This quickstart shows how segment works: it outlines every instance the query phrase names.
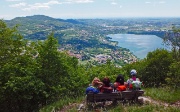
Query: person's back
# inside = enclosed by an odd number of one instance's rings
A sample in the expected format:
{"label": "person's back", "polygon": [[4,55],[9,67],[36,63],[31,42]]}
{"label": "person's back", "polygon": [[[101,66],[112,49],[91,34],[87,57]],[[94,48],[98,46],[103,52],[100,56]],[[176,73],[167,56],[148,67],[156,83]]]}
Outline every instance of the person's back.
{"label": "person's back", "polygon": [[90,86],[86,88],[86,94],[91,93],[95,93],[96,94],[100,92],[96,87]]}
{"label": "person's back", "polygon": [[107,77],[105,77],[102,82],[103,82],[103,85],[101,89],[101,92],[106,93],[111,93],[113,90],[112,86],[110,82],[110,79]]}
{"label": "person's back", "polygon": [[128,79],[127,82],[129,89],[140,89],[141,84],[140,79],[136,77],[137,75],[137,71],[134,69],[132,69],[130,73],[131,77],[131,78]]}
{"label": "person's back", "polygon": [[124,84],[124,77],[120,74],[119,74],[116,79],[115,83],[114,84],[114,91],[122,91],[126,90],[126,88]]}
{"label": "person's back", "polygon": [[101,84],[102,86],[102,83],[99,78],[95,77],[92,82],[90,86],[86,88],[86,93],[85,91],[86,94],[91,93],[95,93],[96,94],[100,92],[100,89],[99,91]]}

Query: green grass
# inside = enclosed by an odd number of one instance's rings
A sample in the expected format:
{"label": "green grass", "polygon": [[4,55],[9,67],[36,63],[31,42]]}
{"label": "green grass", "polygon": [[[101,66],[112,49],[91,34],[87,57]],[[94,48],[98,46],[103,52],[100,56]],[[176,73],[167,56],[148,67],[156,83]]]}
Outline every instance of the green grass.
{"label": "green grass", "polygon": [[60,110],[64,107],[62,106],[69,105],[71,103],[77,103],[81,102],[84,98],[85,97],[70,98],[72,97],[65,97],[60,100],[56,102],[46,106],[39,110],[41,111],[38,112],[51,112],[55,110]]}
{"label": "green grass", "polygon": [[[166,107],[158,105],[150,105],[152,104],[146,105],[135,105],[137,104],[131,105],[122,105],[120,104],[114,107],[113,105],[113,107],[109,107],[105,110],[106,109],[100,109],[102,108],[86,111],[89,112],[95,112],[95,110],[100,110],[97,112],[180,112],[180,108],[174,107]],[[77,109],[75,108],[73,108],[67,111],[68,112],[77,112]]]}
{"label": "green grass", "polygon": [[[138,105],[131,105],[133,106],[128,106],[118,107],[108,112],[179,112],[180,110],[177,108],[167,107],[156,105],[140,105],[142,106]],[[123,111],[122,109],[123,107]]]}
{"label": "green grass", "polygon": [[145,91],[145,96],[149,96],[154,99],[156,100],[160,100],[168,103],[172,103],[180,100],[180,90],[174,90],[170,88],[146,88],[144,89]]}
{"label": "green grass", "polygon": [[[136,104],[128,105],[129,104],[122,105],[121,103],[116,106],[111,106],[106,108],[107,110],[107,112],[180,112],[180,108],[179,107],[175,107],[169,106],[167,107],[160,105],[147,104],[141,105]],[[173,90],[166,88],[143,88],[143,89],[145,92],[144,96],[149,96],[153,99],[158,100],[169,103],[172,103],[180,100],[180,90]],[[82,102],[83,99],[84,101],[84,96],[80,96],[82,97],[75,98],[77,99],[73,98],[66,97],[59,101],[45,107],[40,110],[40,112],[50,112],[54,109],[55,110],[59,110],[63,108],[63,106],[68,105],[71,103],[78,103]],[[68,112],[77,112],[77,107],[71,107],[71,108],[66,111]]]}

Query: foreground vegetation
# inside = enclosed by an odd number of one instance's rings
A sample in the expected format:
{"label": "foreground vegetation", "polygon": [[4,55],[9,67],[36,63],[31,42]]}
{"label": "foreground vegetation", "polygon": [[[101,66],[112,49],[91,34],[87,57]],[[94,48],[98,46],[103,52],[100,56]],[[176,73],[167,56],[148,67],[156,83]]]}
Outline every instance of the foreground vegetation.
{"label": "foreground vegetation", "polygon": [[[145,92],[144,96],[149,96],[154,100],[160,103],[161,102],[166,103],[170,106],[165,106],[161,104],[157,105],[158,104],[148,103],[143,104],[145,105],[135,104],[130,104],[132,105],[127,104],[123,105],[120,103],[116,106],[111,105],[111,106],[106,107],[106,110],[108,110],[108,112],[154,112],[158,111],[163,112],[178,112],[180,111],[180,107],[170,105],[172,104],[179,100],[180,100],[180,91],[178,90],[174,90],[166,88],[143,88],[143,89]],[[60,101],[56,102],[53,104],[47,106],[41,109],[40,112],[50,112],[53,110],[61,111],[64,106],[70,106],[66,110],[68,112],[76,112],[79,104],[83,102],[81,101],[84,100],[84,96],[79,98],[75,98],[69,99],[71,98],[66,98]],[[73,105],[71,104],[75,103],[76,101],[76,105]],[[68,105],[72,105],[72,106],[71,106]]]}
{"label": "foreground vegetation", "polygon": [[[120,105],[116,107],[112,107],[108,108],[108,112],[179,112],[180,108],[179,110],[177,107],[168,107],[164,108],[164,106],[156,105],[147,105],[141,106],[137,105],[123,106],[125,105]],[[77,112],[77,109],[74,108],[67,111],[68,112]],[[107,111],[105,110],[97,110],[100,111]]]}
{"label": "foreground vegetation", "polygon": [[[28,112],[37,111],[47,105],[51,105],[56,109],[54,102],[60,102],[57,104],[57,108],[61,108],[63,103],[66,104],[76,98],[84,95],[85,89],[95,76],[101,79],[105,76],[109,76],[109,77],[113,83],[115,81],[115,77],[119,74],[123,74],[126,81],[129,76],[129,71],[133,68],[138,71],[138,76],[144,83],[145,87],[152,87],[156,88],[163,87],[169,87],[172,92],[178,90],[180,86],[180,63],[180,55],[179,36],[180,31],[175,29],[174,32],[170,32],[167,36],[166,41],[173,46],[172,51],[168,51],[163,49],[158,49],[154,51],[149,53],[145,59],[134,63],[125,65],[123,68],[117,68],[109,59],[104,65],[94,66],[90,63],[83,65],[79,64],[77,59],[75,57],[71,57],[65,52],[59,52],[58,49],[59,44],[57,40],[52,33],[48,36],[46,40],[42,41],[36,41],[32,42],[24,40],[22,35],[18,32],[16,26],[12,28],[8,28],[5,23],[1,19],[0,24],[0,111],[12,112]],[[133,107],[129,110],[135,110],[139,111],[143,109],[148,111],[150,109],[157,111],[162,107],[153,106],[149,105],[144,107]],[[154,96],[154,92],[149,92],[146,94]],[[178,35],[169,35],[174,33],[178,33]],[[175,101],[168,99],[168,102]],[[178,92],[174,97],[180,94]],[[160,92],[155,89],[156,93]],[[65,100],[66,97],[71,99]],[[117,111],[119,108],[117,106]]]}
{"label": "foreground vegetation", "polygon": [[173,104],[175,102],[180,101],[180,90],[178,89],[174,89],[166,87],[161,88],[163,87],[159,88],[147,88],[145,89],[146,93],[145,91],[145,96],[150,96],[152,99],[159,100],[163,102],[165,102]]}

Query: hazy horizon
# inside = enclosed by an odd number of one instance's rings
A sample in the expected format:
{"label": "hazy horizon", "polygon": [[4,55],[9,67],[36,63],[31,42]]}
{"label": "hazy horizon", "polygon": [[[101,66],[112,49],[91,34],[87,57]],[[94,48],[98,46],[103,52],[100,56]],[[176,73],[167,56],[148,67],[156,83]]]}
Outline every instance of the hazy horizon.
{"label": "hazy horizon", "polygon": [[[52,17],[47,15],[43,15],[41,16],[46,16],[56,19],[145,19],[143,18],[147,19],[145,18],[150,19],[150,18],[155,19],[165,19],[165,18],[169,19],[173,18],[171,19],[177,19],[175,18],[179,19],[180,17],[105,17],[99,18],[101,17],[97,18],[99,17],[91,18],[79,18],[81,17],[77,18],[60,18]],[[11,19],[4,19],[6,20],[10,20],[14,19],[18,17],[24,17],[33,16],[37,16],[35,15],[29,15],[25,16],[18,16]],[[41,15],[40,13],[39,15]],[[0,19],[2,19],[1,17]]]}
{"label": "hazy horizon", "polygon": [[10,20],[16,17],[21,17],[37,15],[44,15],[55,18],[68,19],[89,19],[114,18],[163,18],[161,17],[170,18],[178,18],[180,17],[180,13],[178,13],[178,10],[180,10],[180,0],[127,0],[1,0],[0,3],[1,4],[0,11],[1,15],[0,16],[1,19]]}

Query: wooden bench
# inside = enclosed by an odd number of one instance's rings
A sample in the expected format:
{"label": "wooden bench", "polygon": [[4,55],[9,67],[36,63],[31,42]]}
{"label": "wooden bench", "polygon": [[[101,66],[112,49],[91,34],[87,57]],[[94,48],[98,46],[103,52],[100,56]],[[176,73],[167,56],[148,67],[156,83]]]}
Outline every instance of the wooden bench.
{"label": "wooden bench", "polygon": [[88,93],[86,99],[86,103],[94,103],[98,102],[111,101],[127,101],[131,100],[132,101],[138,101],[138,97],[143,95],[144,93],[144,91],[142,90],[132,90],[130,91],[123,91],[119,92],[105,93],[97,93],[99,94]]}

